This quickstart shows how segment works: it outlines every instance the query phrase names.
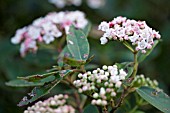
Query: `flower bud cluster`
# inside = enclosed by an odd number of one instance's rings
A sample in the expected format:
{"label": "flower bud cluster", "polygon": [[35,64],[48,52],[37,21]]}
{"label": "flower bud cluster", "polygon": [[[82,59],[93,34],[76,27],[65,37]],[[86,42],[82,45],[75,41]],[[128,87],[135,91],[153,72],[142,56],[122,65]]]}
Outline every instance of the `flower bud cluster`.
{"label": "flower bud cluster", "polygon": [[48,14],[44,17],[41,17],[35,20],[34,20],[32,24],[23,28],[17,30],[15,35],[11,40],[11,41],[13,44],[17,44],[21,43],[20,51],[21,55],[21,56],[25,56],[27,51],[29,51],[36,52],[38,48],[37,45],[37,43],[41,43],[42,42],[46,44],[49,44],[55,40],[55,38],[61,37],[64,31],[67,35],[69,33],[69,29],[72,24],[76,27],[79,28],[84,28],[87,24],[88,22],[83,12],[79,11],[71,11],[69,12],[53,12]]}
{"label": "flower bud cluster", "polygon": [[[49,0],[49,2],[53,4],[57,7],[59,8],[63,8],[63,7],[71,5],[80,6],[82,4],[82,0]],[[105,3],[107,1],[103,0],[86,0],[87,4],[90,8],[96,9],[102,7]]]}
{"label": "flower bud cluster", "polygon": [[92,71],[92,72],[89,71],[83,74],[82,73],[78,74],[78,78],[80,79],[74,81],[73,84],[77,87],[79,92],[82,93],[86,94],[86,93],[93,97],[93,100],[90,102],[95,105],[99,105],[103,106],[108,105],[108,103],[112,100],[110,99],[114,99],[118,93],[117,90],[121,87],[123,79],[124,81],[127,74],[123,69],[118,69],[117,65],[109,66],[104,65],[102,68],[103,69],[97,68],[97,69]]}
{"label": "flower bud cluster", "polygon": [[34,103],[36,104],[32,106],[27,108],[28,109],[23,112],[26,113],[75,113],[75,109],[72,106],[68,105],[67,104],[68,95],[58,94],[60,95],[55,95],[54,97],[50,97],[50,98],[42,102],[43,101],[40,101],[36,103]]}
{"label": "flower bud cluster", "polygon": [[137,75],[134,79],[132,84],[133,84],[134,87],[147,86],[154,88],[158,88],[158,82],[156,80],[152,80],[149,78],[147,77],[146,79],[145,77],[142,73],[141,75]]}
{"label": "flower bud cluster", "polygon": [[112,21],[108,22],[102,21],[98,28],[98,29],[104,32],[104,35],[100,38],[101,44],[105,44],[110,40],[128,41],[133,45],[134,45],[136,50],[139,51],[140,51],[145,54],[147,49],[151,49],[154,43],[154,40],[159,39],[161,38],[160,34],[148,26],[145,21],[139,21],[127,19],[128,18],[124,17],[119,16],[119,17],[113,19]]}

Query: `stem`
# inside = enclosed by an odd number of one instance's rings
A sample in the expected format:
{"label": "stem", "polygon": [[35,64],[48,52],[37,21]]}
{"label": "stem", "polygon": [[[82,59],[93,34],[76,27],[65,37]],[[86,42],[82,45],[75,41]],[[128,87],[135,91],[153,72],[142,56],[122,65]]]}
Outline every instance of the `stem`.
{"label": "stem", "polygon": [[103,111],[104,109],[104,113],[108,113],[106,106],[105,105]]}
{"label": "stem", "polygon": [[127,41],[123,41],[123,43],[130,51],[134,53],[134,50],[131,46]]}
{"label": "stem", "polygon": [[136,76],[138,68],[138,62],[137,57],[137,53],[138,52],[134,51],[134,66],[133,70],[132,77],[133,78]]}
{"label": "stem", "polygon": [[74,95],[76,102],[78,111],[80,112],[78,113],[83,113],[83,110],[80,105],[81,103],[79,94],[76,92],[75,91]]}
{"label": "stem", "polygon": [[[132,86],[127,86],[129,87],[125,88],[121,95],[121,96],[118,102],[115,106],[116,107],[112,107],[114,108],[110,111],[114,113],[121,105],[123,102],[123,101],[128,94],[129,94],[131,90],[130,91],[131,87]],[[129,82],[130,84],[132,82],[137,73],[138,67],[137,53],[137,51],[133,51],[134,57],[134,63],[133,74],[132,72],[131,78]]]}

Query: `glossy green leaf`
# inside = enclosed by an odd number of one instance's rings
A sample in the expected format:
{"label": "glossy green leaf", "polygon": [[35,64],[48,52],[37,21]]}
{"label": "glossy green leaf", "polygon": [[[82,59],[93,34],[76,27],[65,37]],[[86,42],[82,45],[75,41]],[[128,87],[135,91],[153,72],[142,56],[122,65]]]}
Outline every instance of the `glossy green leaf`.
{"label": "glossy green leaf", "polygon": [[69,33],[70,31],[69,35],[68,33],[66,40],[67,38],[67,46],[72,56],[75,60],[79,60],[82,61],[82,60],[86,61],[89,55],[89,45],[86,35],[79,29],[77,29],[73,26],[71,26],[70,29]]}
{"label": "glossy green leaf", "polygon": [[158,91],[152,88],[143,86],[141,87],[136,90],[139,95],[148,102],[155,107],[161,111],[165,113],[170,113],[170,97],[162,91]]}
{"label": "glossy green leaf", "polygon": [[99,113],[98,108],[94,105],[88,104],[90,105],[87,105],[84,109],[83,113]]}
{"label": "glossy green leaf", "polygon": [[16,87],[28,87],[39,86],[43,86],[44,84],[52,81],[55,80],[55,76],[50,76],[48,77],[47,77],[38,81],[39,82],[31,82],[24,80],[18,80],[20,79],[10,81],[6,83],[7,86]]}
{"label": "glossy green leaf", "polygon": [[154,44],[152,48],[153,49],[147,50],[147,52],[145,54],[141,53],[138,54],[138,61],[139,63],[145,60],[146,58],[153,50],[159,42],[159,40],[156,40],[155,39]]}
{"label": "glossy green leaf", "polygon": [[50,93],[50,92],[63,78],[68,75],[73,71],[71,70],[64,70],[60,71],[60,72],[54,81],[47,83],[40,87],[36,87],[31,91],[32,92],[27,95],[29,96],[25,96],[19,103],[18,106],[23,106],[33,102],[34,101],[47,94]]}

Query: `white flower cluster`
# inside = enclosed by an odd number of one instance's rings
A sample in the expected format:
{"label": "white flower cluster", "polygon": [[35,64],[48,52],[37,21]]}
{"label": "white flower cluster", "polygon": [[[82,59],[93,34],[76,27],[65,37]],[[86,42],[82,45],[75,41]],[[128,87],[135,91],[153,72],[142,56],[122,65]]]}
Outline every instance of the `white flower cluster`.
{"label": "white flower cluster", "polygon": [[57,95],[53,96],[55,97],[50,97],[50,98],[42,102],[43,101],[40,101],[36,103],[34,103],[36,104],[32,106],[27,108],[28,109],[23,112],[26,113],[75,113],[75,109],[71,106],[70,105],[66,105],[68,97],[68,95],[64,95],[61,94]]}
{"label": "white flower cluster", "polygon": [[[59,8],[63,8],[63,7],[71,5],[80,6],[82,4],[82,0],[49,0],[49,2],[53,4],[57,7]],[[87,0],[87,5],[91,8],[96,9],[101,7],[104,6],[106,1],[104,0]]]}
{"label": "white flower cluster", "polygon": [[134,45],[135,45],[135,48],[138,52],[139,50],[143,53],[146,53],[146,49],[151,49],[154,43],[155,38],[156,39],[160,39],[160,34],[148,26],[145,21],[139,21],[127,19],[128,18],[124,17],[119,16],[119,17],[113,19],[112,21],[108,22],[102,21],[98,28],[98,29],[106,33],[100,38],[101,44],[105,44],[110,40],[128,41]]}
{"label": "white flower cluster", "polygon": [[34,21],[31,25],[25,27],[17,30],[15,35],[11,40],[11,41],[13,44],[17,44],[21,43],[21,47],[20,50],[21,56],[25,56],[27,51],[31,51],[36,52],[38,48],[37,46],[37,42],[45,42],[45,44],[48,44],[54,41],[55,39],[56,38],[61,37],[64,31],[66,32],[66,35],[69,31],[69,29],[72,24],[76,27],[79,28],[84,28],[87,24],[88,22],[86,18],[84,13],[80,11],[71,11],[69,12],[54,12],[50,13],[44,17],[41,17],[35,20]]}
{"label": "white flower cluster", "polygon": [[152,80],[149,78],[147,77],[146,79],[145,77],[142,73],[141,75],[137,75],[133,81],[133,83],[132,83],[134,87],[147,86],[154,88],[158,88],[158,82],[156,80]]}
{"label": "white flower cluster", "polygon": [[87,92],[88,94],[91,93],[91,96],[94,98],[91,103],[95,105],[99,105],[104,106],[108,104],[110,100],[114,98],[117,94],[118,93],[117,90],[121,87],[123,79],[124,81],[127,74],[122,68],[120,71],[116,65],[110,66],[103,65],[102,69],[98,68],[97,69],[92,71],[92,72],[89,71],[83,74],[78,74],[78,78],[80,79],[74,81],[73,84],[77,87],[79,92],[82,93],[82,92],[86,93]]}

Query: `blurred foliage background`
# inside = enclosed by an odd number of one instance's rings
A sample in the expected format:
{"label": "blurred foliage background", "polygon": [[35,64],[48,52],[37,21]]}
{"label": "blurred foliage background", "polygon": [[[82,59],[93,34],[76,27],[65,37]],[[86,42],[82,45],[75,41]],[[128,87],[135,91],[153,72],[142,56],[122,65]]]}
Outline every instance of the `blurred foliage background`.
{"label": "blurred foliage background", "polygon": [[[10,38],[14,35],[16,30],[21,27],[28,25],[35,19],[39,17],[44,16],[49,12],[53,11],[68,10],[80,10],[85,12],[88,18],[94,25],[98,25],[101,21],[106,20],[111,20],[117,16],[124,16],[138,20],[145,20],[149,26],[159,31],[162,37],[162,41],[156,48],[150,56],[140,65],[139,74],[143,73],[147,76],[153,79],[157,79],[160,83],[160,87],[164,89],[166,93],[170,94],[170,74],[169,76],[170,70],[170,22],[170,0],[107,0],[105,6],[99,9],[90,9],[85,3],[79,7],[69,6],[62,9],[58,9],[53,5],[47,2],[49,0],[0,0],[0,60],[0,113],[22,113],[24,108],[17,107],[17,104],[20,100],[30,89],[14,88],[9,87],[5,86],[5,82],[14,79],[18,76],[25,76],[42,72],[47,69],[51,68],[51,66],[56,64],[56,57],[55,57],[58,53],[54,50],[50,50],[42,48],[39,50],[37,54],[28,54],[26,58],[21,58],[19,52],[19,46],[13,45],[10,42]],[[93,66],[100,66],[105,64],[110,65],[114,64],[116,62],[120,62],[132,60],[133,56],[124,47],[118,43],[114,42],[109,43],[105,46],[100,45],[99,36],[90,35],[89,39],[91,47],[91,54],[95,54],[95,58],[92,62]],[[53,90],[52,95],[55,93],[59,93],[63,92],[69,88],[61,84]],[[149,113],[150,108],[146,108],[149,110],[145,110]],[[159,111],[152,109],[155,113]]]}

